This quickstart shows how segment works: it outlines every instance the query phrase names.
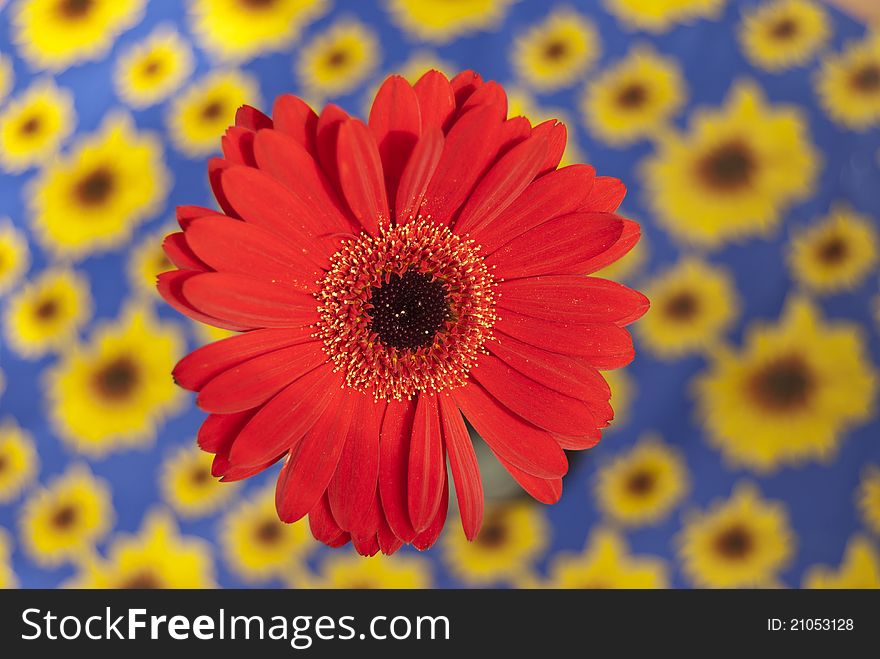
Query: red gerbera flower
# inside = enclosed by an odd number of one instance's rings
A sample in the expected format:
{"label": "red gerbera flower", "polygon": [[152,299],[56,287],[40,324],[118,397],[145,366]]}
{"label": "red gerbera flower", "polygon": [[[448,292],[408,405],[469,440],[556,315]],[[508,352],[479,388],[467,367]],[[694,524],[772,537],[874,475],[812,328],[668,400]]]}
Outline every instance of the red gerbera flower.
{"label": "red gerbera flower", "polygon": [[623,328],[647,311],[647,298],[621,285],[587,275],[622,257],[639,239],[639,225],[614,214],[624,195],[624,185],[581,164],[557,169],[567,139],[564,125],[552,120],[533,127],[525,117],[508,118],[505,92],[469,70],[451,80],[432,70],[412,86],[397,75],[386,80],[375,98],[367,125],[329,104],[319,116],[301,100],[289,94],[276,99],[271,119],[252,107],[242,107],[222,140],[224,157],[209,162],[209,179],[223,213],[192,206],[177,209],[182,232],[168,236],[164,248],[178,270],[160,275],[158,289],[170,304],[193,319],[242,333],[201,348],[180,361],[173,374],[182,387],[198,392],[198,405],[210,414],[199,431],[199,446],[215,455],[212,472],[224,480],[244,479],[283,459],[275,496],[279,518],[290,523],[307,515],[315,538],[333,547],[351,541],[361,554],[393,553],[405,542],[424,550],[436,541],[448,513],[447,457],[467,538],[476,537],[483,517],[483,494],[477,461],[465,423],[466,417],[517,482],[539,502],[557,502],[568,463],[564,451],[593,447],[613,415],[607,385],[599,370],[622,367],[635,356],[629,333]]}

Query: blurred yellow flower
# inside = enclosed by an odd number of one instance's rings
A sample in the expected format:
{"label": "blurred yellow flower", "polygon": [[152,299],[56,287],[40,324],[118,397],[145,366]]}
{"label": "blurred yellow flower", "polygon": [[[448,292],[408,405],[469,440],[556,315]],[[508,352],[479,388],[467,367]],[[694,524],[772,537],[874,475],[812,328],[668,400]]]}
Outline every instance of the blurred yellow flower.
{"label": "blurred yellow flower", "polygon": [[257,80],[251,75],[235,70],[214,70],[189,86],[172,101],[168,116],[169,135],[174,146],[187,157],[201,157],[220,150],[220,137],[234,121],[236,110],[243,104],[260,106],[260,94]]}
{"label": "blurred yellow flower", "polygon": [[40,173],[28,195],[34,231],[45,248],[58,257],[80,258],[92,253],[113,248],[129,239],[135,226],[153,214],[164,200],[169,184],[169,174],[164,164],[161,142],[155,134],[137,132],[130,115],[114,113],[105,118],[98,132],[80,139],[70,154],[58,158]]}
{"label": "blurred yellow flower", "polygon": [[562,7],[554,10],[541,22],[516,39],[513,48],[512,63],[520,78],[530,86],[543,91],[550,91],[570,86],[581,80],[599,57],[601,46],[598,32],[591,21],[581,14],[567,7]]}
{"label": "blurred yellow flower", "polygon": [[857,502],[859,511],[866,526],[874,533],[880,535],[880,466],[874,464],[866,467],[863,472],[862,479],[857,494]]}
{"label": "blurred yellow flower", "polygon": [[717,19],[720,15],[726,0],[603,0],[606,8],[615,15],[625,28],[632,30],[644,30],[652,32],[664,32],[677,24],[690,23],[699,18]]}
{"label": "blurred yellow flower", "polygon": [[51,481],[48,485],[33,492],[23,504],[20,511],[20,540],[27,554],[40,565],[51,567],[83,555],[105,536],[112,526],[114,514],[109,486],[103,479],[96,478],[85,465],[75,464]]}
{"label": "blurred yellow flower", "polygon": [[663,560],[654,557],[640,556],[631,556],[625,540],[622,535],[609,529],[597,529],[591,533],[586,547],[581,554],[561,552],[554,556],[550,565],[547,586],[551,588],[582,589],[648,589],[667,588],[669,583],[667,566]]}
{"label": "blurred yellow flower", "polygon": [[646,435],[630,450],[617,456],[597,472],[594,483],[597,506],[603,514],[618,523],[631,526],[641,526],[656,523],[666,518],[681,501],[689,489],[689,480],[685,461],[677,450],[665,444],[657,435]]}
{"label": "blurred yellow flower", "polygon": [[194,66],[194,58],[191,47],[171,25],[164,24],[157,27],[145,38],[135,43],[119,56],[115,63],[114,80],[117,95],[128,104],[137,108],[147,107],[163,100],[176,90],[192,73]]}
{"label": "blurred yellow flower", "polygon": [[448,42],[460,36],[490,29],[501,23],[509,7],[519,0],[459,0],[452,2],[445,0],[386,0],[389,11],[394,22],[416,40],[440,43]]}
{"label": "blurred yellow flower", "polygon": [[818,293],[832,293],[851,289],[861,284],[868,275],[876,270],[878,259],[878,237],[875,222],[843,205],[836,205],[828,217],[816,224],[798,231],[793,237],[788,252],[788,260],[795,279],[804,286]]}
{"label": "blurred yellow flower", "polygon": [[67,586],[78,588],[103,589],[176,589],[213,588],[216,584],[210,544],[201,538],[190,536],[181,536],[173,517],[166,511],[157,510],[147,514],[137,535],[117,534],[110,543],[106,559],[94,555],[81,562],[80,571]]}
{"label": "blurred yellow flower", "polygon": [[54,267],[44,271],[24,285],[18,292],[11,296],[4,312],[4,330],[7,343],[18,354],[30,358],[40,357],[50,351],[61,350],[76,342],[78,333],[92,315],[92,300],[88,281],[85,276],[66,267]]}
{"label": "blurred yellow flower", "polygon": [[396,554],[392,556],[377,555],[367,558],[351,554],[332,553],[325,556],[317,575],[302,574],[295,585],[308,588],[353,589],[429,589],[433,583],[428,560],[417,555],[407,554]]}
{"label": "blurred yellow flower", "polygon": [[158,274],[175,268],[162,247],[163,240],[169,234],[177,230],[177,225],[166,224],[158,229],[147,234],[135,245],[129,256],[127,270],[130,284],[135,294],[149,298],[158,295],[156,284]]}
{"label": "blurred yellow flower", "polygon": [[244,61],[265,53],[283,50],[295,41],[307,25],[327,12],[330,4],[327,0],[194,0],[190,5],[190,20],[193,32],[203,47],[222,60]]}
{"label": "blurred yellow flower", "polygon": [[13,6],[11,19],[13,38],[21,54],[33,67],[60,71],[71,65],[99,59],[109,51],[116,37],[140,21],[147,0],[22,0]]}
{"label": "blurred yellow flower", "polygon": [[94,331],[90,340],[66,353],[58,364],[49,369],[47,391],[51,417],[60,436],[77,450],[91,456],[101,456],[114,449],[142,445],[155,437],[157,425],[169,414],[177,410],[183,402],[183,394],[169,376],[185,345],[177,325],[158,321],[147,307],[132,307],[125,311],[117,322],[104,322]]}
{"label": "blurred yellow flower", "polygon": [[18,583],[15,575],[12,569],[11,559],[12,545],[9,535],[4,528],[0,528],[0,589],[9,589],[18,587]]}
{"label": "blurred yellow flower", "polygon": [[30,253],[27,240],[23,232],[18,229],[8,218],[0,218],[0,295],[13,288],[28,269],[30,264]]}
{"label": "blurred yellow flower", "polygon": [[865,130],[880,123],[880,35],[869,35],[863,40],[849,44],[840,54],[830,54],[824,58],[817,79],[817,90],[821,104],[832,119],[843,126],[857,130]]}
{"label": "blurred yellow flower", "polygon": [[186,518],[197,518],[211,514],[223,506],[237,489],[235,483],[222,483],[213,477],[211,471],[213,456],[199,449],[196,443],[191,443],[180,447],[166,458],[162,464],[158,480],[165,502],[180,516]]}
{"label": "blurred yellow flower", "polygon": [[703,351],[717,344],[732,325],[739,312],[739,301],[734,280],[722,266],[714,266],[698,258],[685,256],[677,263],[653,277],[643,287],[644,294],[651,300],[651,309],[634,328],[643,346],[661,358],[672,359],[685,355]]}
{"label": "blurred yellow flower", "polygon": [[809,138],[807,121],[799,109],[788,105],[772,106],[767,104],[760,89],[753,83],[745,82],[734,85],[722,109],[695,111],[687,134],[681,135],[671,131],[660,140],[657,152],[645,161],[643,170],[648,196],[660,222],[680,241],[707,247],[716,247],[729,240],[768,235],[778,226],[783,210],[792,203],[805,199],[812,193],[821,158]]}
{"label": "blurred yellow flower", "polygon": [[489,504],[486,508],[481,531],[473,541],[469,541],[456,529],[449,529],[441,538],[443,557],[451,573],[466,583],[480,585],[501,582],[517,582],[523,579],[535,561],[548,545],[548,526],[543,513],[537,504],[522,499],[508,502]]}
{"label": "blurred yellow flower", "polygon": [[707,371],[696,380],[697,409],[710,441],[730,463],[766,472],[784,465],[797,465],[809,460],[828,460],[833,456],[842,437],[852,426],[864,422],[873,414],[876,380],[859,326],[846,322],[825,323],[815,305],[799,297],[789,303],[778,324],[774,326],[757,323],[747,331],[744,348],[739,352],[718,350]]}
{"label": "blurred yellow flower", "polygon": [[8,417],[0,420],[0,504],[6,504],[18,497],[20,493],[34,481],[39,465],[39,461],[34,442],[32,437],[28,431],[20,427],[13,418]]}
{"label": "blurred yellow flower", "polygon": [[864,536],[857,535],[849,539],[841,565],[836,570],[828,567],[819,565],[809,568],[805,574],[803,581],[803,588],[820,589],[880,589],[880,555],[872,542]]}
{"label": "blurred yellow flower", "polygon": [[52,79],[45,78],[35,81],[24,91],[10,100],[0,112],[0,166],[8,172],[16,173],[43,162],[55,155],[63,142],[74,130],[75,114],[72,94],[68,91],[57,87]]}
{"label": "blurred yellow flower", "polygon": [[760,492],[751,484],[741,483],[734,490],[729,500],[715,502],[703,513],[693,512],[686,517],[683,527],[677,538],[678,551],[684,573],[693,584],[700,587],[723,588],[752,587],[770,587],[778,585],[778,573],[789,564],[794,553],[795,539],[784,503],[761,498]]}
{"label": "blurred yellow flower", "polygon": [[[274,487],[268,486],[239,501],[225,514],[219,534],[220,543],[225,560],[231,571],[244,581],[255,583],[287,575],[295,571],[298,565],[302,563],[306,554],[317,546],[310,533],[307,520],[303,519],[291,524],[281,522],[276,511]],[[219,487],[230,487],[230,483],[220,483]]]}
{"label": "blurred yellow flower", "polygon": [[663,57],[648,46],[636,46],[621,60],[605,69],[587,84],[581,99],[581,108],[588,126],[593,135],[610,144],[623,145],[651,136],[666,126],[681,110],[686,100],[686,86],[680,70],[674,59]]}
{"label": "blurred yellow flower", "polygon": [[380,45],[377,37],[373,30],[357,20],[346,18],[338,20],[326,30],[316,35],[302,50],[296,63],[296,70],[300,83],[311,97],[320,97],[344,95],[352,91],[374,72],[380,60]]}
{"label": "blurred yellow flower", "polygon": [[739,32],[739,36],[745,55],[754,65],[772,72],[778,72],[789,68],[806,64],[824,47],[831,35],[831,27],[826,13],[822,6],[812,0],[773,0],[767,4],[759,5],[745,13]]}

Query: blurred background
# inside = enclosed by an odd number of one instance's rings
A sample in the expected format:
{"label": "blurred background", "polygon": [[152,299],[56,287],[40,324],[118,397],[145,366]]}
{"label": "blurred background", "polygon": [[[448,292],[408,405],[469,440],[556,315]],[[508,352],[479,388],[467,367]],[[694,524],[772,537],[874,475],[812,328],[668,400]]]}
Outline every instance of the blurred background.
{"label": "blurred background", "polygon": [[[880,40],[866,26],[877,3],[848,0],[853,16],[812,0],[187,0],[0,0],[0,563],[0,587],[248,587],[880,587],[880,426],[876,413],[880,318],[878,260],[880,193]],[[213,205],[205,169],[237,107],[246,102],[268,111],[276,94],[293,91],[317,107],[331,101],[364,117],[380,80],[395,71],[415,80],[430,67],[452,74],[470,67],[506,86],[512,115],[564,120],[571,136],[564,163],[586,162],[626,183],[630,191],[620,212],[641,222],[644,238],[634,252],[603,274],[646,291],[653,310],[633,328],[638,356],[630,368],[609,374],[617,417],[597,448],[573,457],[562,500],[551,508],[529,502],[491,460],[482,460],[490,503],[483,531],[475,543],[465,542],[455,510],[439,543],[426,554],[405,550],[390,558],[361,559],[349,548],[329,550],[312,541],[305,522],[283,526],[273,512],[274,469],[240,484],[216,484],[193,439],[203,416],[167,375],[180,355],[223,334],[189,322],[165,306],[154,292],[154,275],[168,268],[160,247],[178,204]]]}

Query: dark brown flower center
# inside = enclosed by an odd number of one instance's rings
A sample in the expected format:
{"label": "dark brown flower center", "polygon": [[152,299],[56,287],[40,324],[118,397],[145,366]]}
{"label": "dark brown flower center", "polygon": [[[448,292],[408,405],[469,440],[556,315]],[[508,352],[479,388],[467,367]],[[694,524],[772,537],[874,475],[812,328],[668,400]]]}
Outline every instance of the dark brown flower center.
{"label": "dark brown flower center", "polygon": [[644,105],[648,98],[648,92],[645,86],[639,83],[630,83],[621,89],[617,96],[617,105],[626,109],[634,109]]}
{"label": "dark brown flower center", "polygon": [[278,543],[282,537],[282,530],[281,523],[275,519],[267,518],[256,527],[255,532],[255,537],[258,543],[265,545],[273,545]]}
{"label": "dark brown flower center", "polygon": [[852,84],[855,89],[862,92],[873,93],[880,91],[880,64],[870,63],[855,72],[852,78]]}
{"label": "dark brown flower center", "polygon": [[741,560],[748,556],[752,551],[754,547],[754,539],[752,534],[748,529],[741,525],[734,525],[720,532],[715,541],[715,547],[717,552],[723,557],[729,560]]}
{"label": "dark brown flower center", "polygon": [[163,584],[156,574],[151,571],[145,569],[137,572],[122,581],[118,584],[118,588],[123,589],[159,589],[163,588]]}
{"label": "dark brown flower center", "polygon": [[485,548],[494,549],[498,548],[504,545],[508,539],[509,535],[509,530],[503,519],[499,516],[494,516],[486,521],[475,540],[476,543]]}
{"label": "dark brown flower center", "polygon": [[626,481],[626,488],[629,493],[638,497],[643,497],[649,494],[655,489],[656,483],[656,478],[655,474],[645,469],[641,469],[630,474]]}
{"label": "dark brown flower center", "polygon": [[754,399],[761,405],[773,411],[789,411],[802,406],[807,403],[814,388],[814,378],[807,364],[798,355],[793,355],[779,358],[765,365],[754,374],[750,381],[750,386]]}
{"label": "dark brown flower center", "polygon": [[212,100],[204,105],[201,111],[201,115],[204,120],[210,121],[219,119],[223,114],[225,105],[219,100]]}
{"label": "dark brown flower center", "polygon": [[333,68],[337,68],[341,67],[349,61],[349,54],[345,51],[341,49],[336,49],[329,53],[326,59],[327,65]]}
{"label": "dark brown flower center", "polygon": [[78,519],[79,515],[77,509],[73,506],[69,504],[65,504],[57,509],[51,517],[51,523],[56,529],[63,530],[68,529],[74,525]]}
{"label": "dark brown flower center", "polygon": [[93,206],[101,205],[110,195],[114,187],[114,176],[111,170],[105,167],[99,167],[88,174],[80,180],[76,187],[76,195],[80,202],[86,205]]}
{"label": "dark brown flower center", "polygon": [[60,310],[60,306],[57,299],[47,298],[40,302],[34,309],[34,315],[37,320],[44,321],[48,321],[56,317]]}
{"label": "dark brown flower center", "polygon": [[699,161],[698,168],[703,179],[709,186],[724,192],[734,191],[748,185],[752,177],[756,164],[753,154],[746,145],[738,141],[731,141],[716,148]]}
{"label": "dark brown flower center", "polygon": [[799,29],[798,23],[792,17],[787,17],[780,20],[774,24],[770,32],[771,35],[775,38],[782,41],[793,38],[798,33]]}
{"label": "dark brown flower center", "polygon": [[818,254],[819,259],[824,263],[830,265],[835,265],[840,263],[845,260],[849,253],[849,249],[845,240],[838,236],[833,236],[819,245]]}
{"label": "dark brown flower center", "polygon": [[87,15],[92,9],[94,0],[60,0],[57,6],[59,11],[63,17],[71,19],[80,19]]}
{"label": "dark brown flower center", "polygon": [[107,399],[120,400],[129,396],[135,388],[139,379],[138,369],[134,361],[128,357],[122,356],[109,363],[96,372],[94,376],[94,384],[99,394]]}
{"label": "dark brown flower center", "polygon": [[160,72],[163,67],[162,62],[158,57],[151,57],[144,61],[142,68],[142,73],[147,76],[150,77],[154,76]]}
{"label": "dark brown flower center", "polygon": [[38,133],[42,126],[42,122],[40,116],[30,116],[25,121],[20,124],[20,132],[22,135],[29,136]]}
{"label": "dark brown flower center", "polygon": [[544,56],[550,60],[559,60],[565,57],[569,53],[569,48],[567,44],[560,40],[554,40],[546,43],[544,50]]}
{"label": "dark brown flower center", "polygon": [[244,7],[248,9],[262,10],[263,9],[269,8],[276,4],[277,0],[239,0],[240,4]]}
{"label": "dark brown flower center", "polygon": [[1,474],[7,469],[8,461],[7,456],[2,454],[0,454],[0,474]]}
{"label": "dark brown flower center", "polygon": [[431,345],[436,335],[451,315],[443,283],[438,279],[433,279],[430,274],[407,270],[402,277],[394,272],[380,287],[372,287],[369,308],[371,329],[385,346],[401,349],[415,349]]}
{"label": "dark brown flower center", "polygon": [[190,479],[192,484],[196,486],[203,486],[212,480],[209,472],[200,465],[192,469],[190,473]]}
{"label": "dark brown flower center", "polygon": [[690,320],[698,313],[700,305],[699,300],[696,295],[689,291],[681,291],[669,298],[663,306],[663,309],[667,317],[677,322],[685,322]]}

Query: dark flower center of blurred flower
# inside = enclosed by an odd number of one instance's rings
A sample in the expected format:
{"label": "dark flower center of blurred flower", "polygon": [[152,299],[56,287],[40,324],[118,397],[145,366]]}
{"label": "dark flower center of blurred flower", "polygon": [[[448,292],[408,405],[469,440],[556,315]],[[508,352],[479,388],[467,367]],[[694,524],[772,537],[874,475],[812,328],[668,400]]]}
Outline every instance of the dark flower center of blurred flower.
{"label": "dark flower center of blurred flower", "polygon": [[833,265],[842,262],[848,256],[848,246],[845,240],[838,236],[835,236],[825,241],[820,245],[819,252],[819,259],[825,263]]}
{"label": "dark flower center of blurred flower", "polygon": [[568,45],[564,42],[560,40],[555,40],[547,43],[544,49],[544,54],[547,59],[554,60],[559,60],[566,56],[568,52]]}
{"label": "dark flower center of blurred flower", "polygon": [[118,584],[118,588],[123,589],[157,589],[162,588],[162,582],[152,571],[142,570],[129,577]]}
{"label": "dark flower center of blurred flower", "polygon": [[644,496],[651,492],[655,487],[656,483],[656,479],[654,474],[647,470],[643,469],[631,473],[626,482],[626,489],[632,494],[638,496]]}
{"label": "dark flower center of blurred flower", "polygon": [[787,40],[795,36],[798,31],[798,25],[796,21],[790,17],[786,17],[775,24],[771,31],[771,35],[776,38],[782,40]]}
{"label": "dark flower center of blurred flower", "polygon": [[806,363],[797,355],[779,358],[764,366],[753,375],[750,383],[754,398],[760,404],[772,410],[779,411],[786,411],[803,405],[807,400],[813,387],[813,377]]}
{"label": "dark flower center of blurred flower", "polygon": [[327,65],[333,68],[337,68],[342,66],[348,61],[349,57],[348,53],[340,48],[329,53],[326,59]]}
{"label": "dark flower center of blurred flower", "polygon": [[617,97],[618,106],[628,109],[633,109],[643,105],[647,100],[648,96],[646,87],[639,83],[630,83],[621,89]]}
{"label": "dark flower center of blurred flower", "polygon": [[682,322],[687,321],[694,317],[699,309],[699,300],[691,291],[681,291],[669,298],[663,307],[668,317],[676,321]]}
{"label": "dark flower center of blurred flower", "polygon": [[58,529],[67,529],[74,525],[78,517],[78,512],[75,507],[67,503],[56,510],[51,519],[51,524]]}
{"label": "dark flower center of blurred flower", "polygon": [[162,65],[161,60],[157,57],[152,57],[146,60],[145,60],[142,66],[142,71],[144,75],[149,76],[153,76],[160,72]]}
{"label": "dark flower center of blurred flower", "polygon": [[246,8],[255,9],[264,9],[276,4],[277,0],[239,0],[240,4]]}
{"label": "dark flower center of blurred flower", "polygon": [[699,164],[699,170],[705,180],[711,187],[724,191],[732,191],[747,185],[756,164],[753,155],[745,144],[738,141],[731,141],[716,148],[704,157]]}
{"label": "dark flower center of blurred flower", "polygon": [[193,468],[190,475],[191,482],[197,486],[204,486],[212,480],[208,471],[200,465]]}
{"label": "dark flower center of blurred flower", "polygon": [[223,115],[224,106],[222,102],[218,100],[212,100],[203,106],[201,113],[202,118],[209,121],[218,119]]}
{"label": "dark flower center of blurred flower", "polygon": [[109,363],[98,371],[94,377],[94,383],[99,393],[104,397],[117,400],[127,397],[131,393],[138,381],[138,374],[136,366],[130,358],[122,356]]}
{"label": "dark flower center of blurred flower", "polygon": [[61,14],[66,17],[75,19],[84,17],[93,8],[93,0],[61,0],[58,5],[58,8]]}
{"label": "dark flower center of blurred flower", "polygon": [[255,536],[257,541],[261,544],[270,545],[275,544],[282,538],[280,522],[278,520],[268,518],[256,527]]}
{"label": "dark flower center of blurred flower", "polygon": [[433,344],[436,334],[451,315],[442,281],[433,278],[430,274],[407,270],[402,277],[393,272],[388,281],[379,287],[372,287],[370,303],[371,328],[385,346],[401,349],[415,349]]}
{"label": "dark flower center of blurred flower", "polygon": [[880,65],[874,63],[870,63],[858,70],[853,77],[853,86],[858,90],[865,92],[872,93],[880,91]]}
{"label": "dark flower center of blurred flower", "polygon": [[34,315],[38,320],[45,321],[50,320],[56,316],[60,307],[56,299],[49,298],[44,300],[34,308]]}
{"label": "dark flower center of blurred flower", "polygon": [[1,474],[6,470],[8,463],[7,457],[4,455],[0,454],[0,474]]}
{"label": "dark flower center of blurred flower", "polygon": [[717,536],[715,543],[718,553],[726,558],[734,560],[743,559],[752,551],[754,544],[752,535],[748,529],[741,525],[735,525],[726,529]]}
{"label": "dark flower center of blurred flower", "polygon": [[503,545],[507,540],[509,532],[507,526],[500,517],[496,517],[484,521],[483,527],[475,540],[476,543],[486,548],[497,548]]}
{"label": "dark flower center of blurred flower", "polygon": [[90,205],[97,205],[105,201],[113,189],[114,185],[114,177],[112,172],[108,168],[101,167],[94,170],[80,180],[76,188],[76,193],[79,199],[83,204]]}
{"label": "dark flower center of blurred flower", "polygon": [[32,116],[20,124],[20,133],[23,135],[33,135],[40,131],[42,124],[42,122],[39,116]]}

